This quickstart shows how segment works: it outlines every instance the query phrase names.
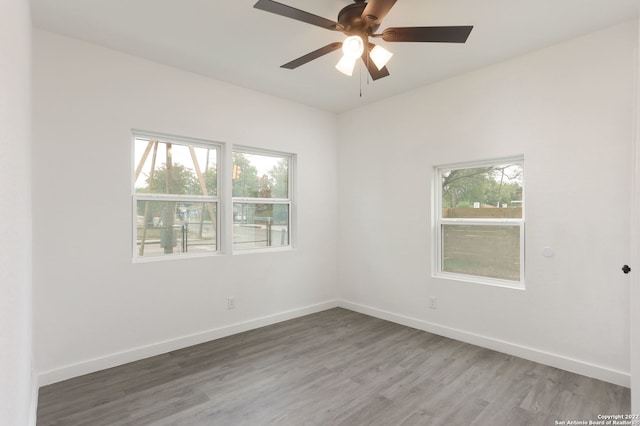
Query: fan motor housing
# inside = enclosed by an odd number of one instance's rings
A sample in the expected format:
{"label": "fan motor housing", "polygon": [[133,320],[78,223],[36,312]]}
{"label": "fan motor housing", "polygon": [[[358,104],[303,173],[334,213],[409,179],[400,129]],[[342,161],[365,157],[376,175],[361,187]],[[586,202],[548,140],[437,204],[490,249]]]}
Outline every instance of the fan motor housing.
{"label": "fan motor housing", "polygon": [[363,20],[362,17],[363,12],[367,4],[363,2],[358,2],[342,8],[338,15],[338,22],[343,28],[343,32],[349,35],[371,35],[380,25],[375,25],[373,26],[369,25],[368,19]]}

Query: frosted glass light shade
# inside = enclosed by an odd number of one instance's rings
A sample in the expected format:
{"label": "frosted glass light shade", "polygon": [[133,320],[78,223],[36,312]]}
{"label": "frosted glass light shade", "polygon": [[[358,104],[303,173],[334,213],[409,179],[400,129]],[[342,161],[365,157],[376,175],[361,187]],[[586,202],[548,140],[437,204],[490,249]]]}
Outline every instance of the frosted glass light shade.
{"label": "frosted glass light shade", "polygon": [[336,65],[335,68],[339,71],[348,76],[351,76],[355,67],[356,61],[357,60],[350,57],[345,54]]}
{"label": "frosted glass light shade", "polygon": [[364,44],[362,38],[358,36],[348,36],[344,41],[342,45],[342,50],[344,55],[354,60],[360,58],[364,50]]}
{"label": "frosted glass light shade", "polygon": [[370,57],[371,59],[379,70],[386,65],[393,55],[390,51],[380,46],[376,45],[370,52]]}

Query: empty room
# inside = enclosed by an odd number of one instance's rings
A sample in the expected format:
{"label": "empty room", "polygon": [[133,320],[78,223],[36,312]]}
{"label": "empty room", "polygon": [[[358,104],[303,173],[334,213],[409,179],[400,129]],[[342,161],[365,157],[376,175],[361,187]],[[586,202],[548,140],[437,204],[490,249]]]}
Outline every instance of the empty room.
{"label": "empty room", "polygon": [[640,424],[640,281],[635,277],[640,266],[639,7],[637,0],[542,0],[535,2],[448,0],[298,0],[170,1],[0,0],[0,425],[503,425]]}

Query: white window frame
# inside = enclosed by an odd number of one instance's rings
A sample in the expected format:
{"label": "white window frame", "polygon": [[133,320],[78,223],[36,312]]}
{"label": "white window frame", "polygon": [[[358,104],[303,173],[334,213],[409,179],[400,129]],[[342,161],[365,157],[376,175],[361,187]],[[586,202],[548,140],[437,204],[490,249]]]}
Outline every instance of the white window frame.
{"label": "white window frame", "polygon": [[[231,197],[231,201],[229,209],[232,213],[234,203],[261,204],[288,205],[288,244],[279,246],[250,248],[235,248],[233,241],[233,214],[231,214],[231,239],[230,243],[233,254],[264,253],[264,252],[285,251],[294,249],[295,233],[295,205],[294,201],[295,187],[295,183],[294,179],[296,164],[296,154],[272,150],[263,149],[238,145],[233,145],[230,157],[233,157],[233,153],[237,153],[275,157],[288,159],[288,198],[266,198],[244,197]],[[231,178],[227,176],[230,182]]]}
{"label": "white window frame", "polygon": [[[433,222],[432,226],[434,243],[432,261],[432,277],[510,288],[525,290],[525,210],[524,195],[525,191],[524,166],[524,155],[480,161],[442,165],[434,167],[432,214]],[[442,188],[443,172],[449,170],[476,168],[492,166],[503,164],[520,164],[523,168],[523,180],[522,184],[523,196],[522,218],[442,218]],[[519,281],[515,281],[482,276],[472,275],[443,271],[443,239],[442,230],[444,225],[495,226],[518,226],[520,231],[520,268]]]}
{"label": "white window frame", "polygon": [[[133,263],[163,261],[188,258],[215,256],[222,253],[224,238],[221,233],[222,227],[222,195],[221,176],[225,171],[222,165],[225,152],[223,144],[211,141],[134,129],[131,138],[131,159],[132,165],[131,169],[132,217],[132,259]],[[137,236],[137,201],[164,201],[189,202],[210,202],[216,204],[216,250],[209,252],[179,253],[163,256],[142,256],[138,255]],[[135,142],[137,138],[155,140],[159,142],[185,146],[193,146],[216,150],[216,168],[217,174],[216,195],[207,195],[153,194],[137,193],[135,187]]]}

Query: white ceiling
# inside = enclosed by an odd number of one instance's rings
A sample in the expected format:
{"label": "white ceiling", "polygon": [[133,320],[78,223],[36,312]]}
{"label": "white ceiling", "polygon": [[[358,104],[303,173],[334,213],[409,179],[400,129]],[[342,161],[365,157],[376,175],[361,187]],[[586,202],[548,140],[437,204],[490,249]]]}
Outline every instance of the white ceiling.
{"label": "white ceiling", "polygon": [[[293,70],[283,69],[279,66],[345,36],[341,34],[253,8],[255,0],[31,0],[33,20],[36,27],[81,39],[241,86],[293,100],[329,111],[341,112],[433,82],[627,20],[637,18],[640,0],[398,0],[385,19],[378,32],[387,27],[412,26],[474,25],[467,44],[427,43],[386,43],[375,39],[395,54],[388,65],[391,76],[368,82],[365,69],[355,71],[353,77],[347,77],[334,69],[341,52],[336,51]],[[282,3],[336,21],[338,11],[352,0],[277,0]]]}

